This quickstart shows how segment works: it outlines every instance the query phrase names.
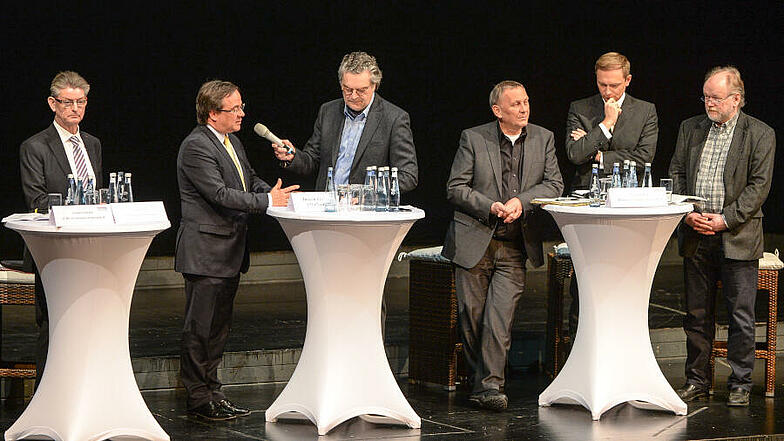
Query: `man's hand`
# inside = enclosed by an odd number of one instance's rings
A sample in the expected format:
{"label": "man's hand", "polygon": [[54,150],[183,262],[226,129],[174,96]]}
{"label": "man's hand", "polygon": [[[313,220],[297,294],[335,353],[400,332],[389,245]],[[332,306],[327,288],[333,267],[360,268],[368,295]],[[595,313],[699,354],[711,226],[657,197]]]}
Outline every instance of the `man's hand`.
{"label": "man's hand", "polygon": [[[281,140],[285,145],[280,145],[275,143],[271,143],[274,153],[278,160],[285,161],[291,161],[294,157],[296,150],[291,142],[286,139]],[[287,153],[290,149],[292,153]]]}
{"label": "man's hand", "polygon": [[708,219],[708,224],[710,225],[711,229],[714,233],[723,231],[727,229],[723,216],[721,214],[711,213],[705,213],[702,215]]}
{"label": "man's hand", "polygon": [[620,106],[614,98],[610,98],[604,105],[604,110],[605,116],[602,122],[610,131],[612,131],[617,122],[618,117],[622,111]]}
{"label": "man's hand", "polygon": [[687,214],[685,219],[685,223],[693,228],[697,233],[705,235],[714,235],[715,233],[712,228],[713,224],[712,226],[710,219],[707,215],[711,213],[703,214],[695,212],[690,212],[692,213]]}
{"label": "man's hand", "polygon": [[509,223],[513,222],[518,219],[521,215],[523,211],[522,205],[520,201],[517,197],[513,197],[508,201],[504,204],[504,208],[507,214],[504,219],[504,223]]}
{"label": "man's hand", "polygon": [[273,207],[274,206],[287,206],[289,197],[291,192],[296,190],[301,187],[298,185],[293,185],[285,188],[281,188],[282,184],[282,180],[278,178],[275,186],[271,188],[269,192],[271,197]]}
{"label": "man's hand", "polygon": [[495,201],[491,206],[490,213],[498,217],[499,219],[503,219],[507,217],[508,213],[506,212],[506,208],[504,204],[499,201]]}
{"label": "man's hand", "polygon": [[572,130],[570,135],[574,142],[578,140],[587,134],[587,132],[580,128],[576,128],[578,129]]}

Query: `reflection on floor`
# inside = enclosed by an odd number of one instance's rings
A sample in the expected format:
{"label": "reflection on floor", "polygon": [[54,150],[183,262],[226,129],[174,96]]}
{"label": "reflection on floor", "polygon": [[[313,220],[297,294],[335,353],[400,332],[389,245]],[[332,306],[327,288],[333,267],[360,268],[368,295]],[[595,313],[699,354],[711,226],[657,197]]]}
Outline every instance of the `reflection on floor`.
{"label": "reflection on floor", "polygon": [[[229,422],[209,423],[186,416],[184,409],[184,393],[180,390],[143,392],[147,405],[173,441],[223,441],[268,440],[286,441],[379,440],[541,440],[693,440],[752,436],[752,435],[784,433],[784,412],[778,411],[784,404],[784,376],[779,369],[777,398],[764,398],[760,383],[756,377],[750,408],[728,408],[725,404],[727,392],[719,388],[711,399],[690,403],[688,416],[677,416],[667,412],[640,410],[626,404],[619,405],[605,413],[599,422],[592,421],[589,412],[578,406],[537,407],[537,396],[551,381],[544,373],[514,372],[505,389],[510,399],[508,411],[496,413],[473,408],[467,401],[467,394],[463,391],[447,392],[440,389],[411,385],[404,380],[400,381],[401,388],[422,420],[422,428],[416,430],[394,425],[376,425],[356,417],[340,425],[325,436],[319,437],[314,425],[300,419],[280,420],[276,423],[265,423],[264,411],[283,388],[283,384],[232,386],[224,389],[231,399],[252,409],[251,415]],[[7,400],[0,409],[0,425],[5,431],[24,409],[25,402]],[[663,371],[672,384],[679,385],[683,380],[683,363],[662,364]],[[726,368],[722,368],[718,378],[726,378]]]}

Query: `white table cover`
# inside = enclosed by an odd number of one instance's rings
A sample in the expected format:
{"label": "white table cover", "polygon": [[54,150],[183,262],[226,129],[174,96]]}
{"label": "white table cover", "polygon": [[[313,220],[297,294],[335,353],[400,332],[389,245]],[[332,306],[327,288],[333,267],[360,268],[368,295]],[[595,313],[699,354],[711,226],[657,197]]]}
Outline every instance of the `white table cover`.
{"label": "white table cover", "polygon": [[553,403],[579,404],[587,408],[595,421],[606,411],[621,403],[628,402],[637,407],[669,410],[684,416],[688,408],[668,383],[657,364],[651,345],[648,324],[648,306],[653,277],[662,253],[672,233],[682,217],[693,209],[689,203],[663,207],[641,208],[578,207],[547,205],[543,208],[552,214],[568,245],[579,285],[579,321],[574,343],[563,369],[539,397],[539,406],[548,406]]}
{"label": "white table cover", "polygon": [[286,412],[298,412],[315,424],[321,436],[348,419],[369,414],[382,415],[401,422],[412,428],[420,428],[421,420],[407,401],[396,382],[385,353],[381,330],[380,315],[383,290],[390,265],[405,235],[416,220],[425,217],[422,210],[414,208],[409,211],[383,213],[367,212],[321,213],[296,213],[288,209],[272,207],[266,213],[277,218],[290,241],[301,268],[307,293],[308,315],[305,343],[298,364],[288,384],[266,412],[266,421],[274,422]]}
{"label": "white table cover", "polygon": [[22,235],[38,267],[46,292],[50,326],[47,362],[40,385],[24,412],[4,434],[7,441],[42,435],[60,441],[94,441],[123,436],[133,436],[154,441],[169,441],[169,437],[154,418],[144,402],[133,375],[128,342],[129,315],[134,285],[141,265],[153,237],[170,226],[169,221],[142,225],[108,226],[56,227],[40,221],[10,221],[4,224]]}

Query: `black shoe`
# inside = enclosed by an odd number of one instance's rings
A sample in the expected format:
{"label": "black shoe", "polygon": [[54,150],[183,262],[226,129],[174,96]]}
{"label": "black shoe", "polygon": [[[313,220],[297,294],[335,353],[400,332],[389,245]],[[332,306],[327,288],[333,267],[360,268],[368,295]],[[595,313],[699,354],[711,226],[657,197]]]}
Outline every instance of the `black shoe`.
{"label": "black shoe", "polygon": [[234,419],[238,416],[231,412],[230,412],[218,403],[219,402],[211,401],[188,411],[189,414],[200,418],[212,421],[222,421]]}
{"label": "black shoe", "polygon": [[469,402],[470,402],[481,408],[498,411],[502,411],[506,409],[508,404],[508,399],[506,395],[495,389],[491,389],[475,394],[469,395]]}
{"label": "black shoe", "polygon": [[676,390],[676,394],[685,402],[689,402],[699,398],[707,396],[708,392],[707,388],[702,388],[693,384],[686,383],[681,389]]}
{"label": "black shoe", "polygon": [[217,402],[220,407],[229,413],[238,416],[245,416],[250,414],[250,410],[239,406],[231,402],[227,399],[224,399]]}
{"label": "black shoe", "polygon": [[746,407],[749,405],[750,393],[748,390],[736,386],[731,389],[727,402],[727,406],[734,407]]}

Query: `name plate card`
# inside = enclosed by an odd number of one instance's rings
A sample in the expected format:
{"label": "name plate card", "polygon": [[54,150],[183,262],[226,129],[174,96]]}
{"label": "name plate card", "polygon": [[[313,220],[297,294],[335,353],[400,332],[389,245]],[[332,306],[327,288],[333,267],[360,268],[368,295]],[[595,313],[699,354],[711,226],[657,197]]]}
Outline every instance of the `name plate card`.
{"label": "name plate card", "polygon": [[[298,192],[294,193],[291,193],[289,201],[293,211],[298,213],[319,212],[325,212],[328,205],[335,207],[335,199],[333,194],[329,192]],[[334,208],[329,211],[335,211]]]}
{"label": "name plate card", "polygon": [[663,207],[669,204],[666,192],[664,187],[645,187],[643,188],[610,188],[607,195],[606,206],[613,208],[629,208],[652,207]]}
{"label": "name plate card", "polygon": [[108,205],[70,205],[66,206],[55,206],[51,207],[50,218],[50,223],[58,227],[69,226],[83,226],[114,225],[114,219],[112,211]]}
{"label": "name plate card", "polygon": [[114,223],[118,225],[145,224],[152,223],[164,223],[169,222],[162,201],[151,201],[149,202],[113,203],[108,205],[111,209],[114,219]]}

